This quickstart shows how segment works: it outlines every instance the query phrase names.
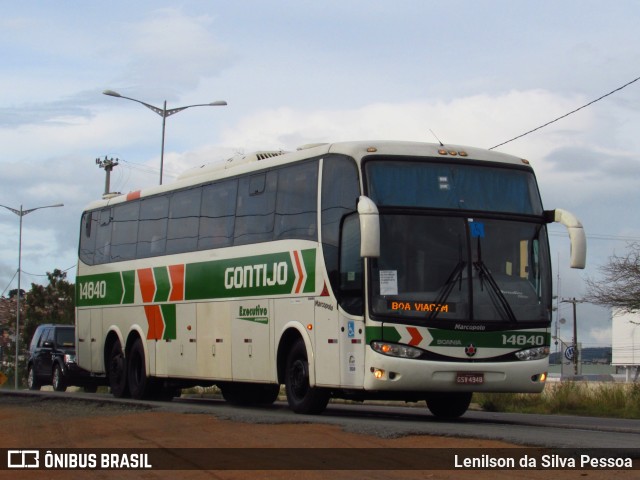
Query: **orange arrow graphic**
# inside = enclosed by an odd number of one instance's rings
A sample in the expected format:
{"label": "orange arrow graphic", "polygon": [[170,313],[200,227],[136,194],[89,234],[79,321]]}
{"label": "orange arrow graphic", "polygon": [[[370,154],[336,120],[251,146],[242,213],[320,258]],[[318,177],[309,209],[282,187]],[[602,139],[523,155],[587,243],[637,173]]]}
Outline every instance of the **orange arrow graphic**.
{"label": "orange arrow graphic", "polygon": [[411,336],[411,340],[409,341],[409,345],[414,346],[418,346],[423,339],[423,338],[419,331],[416,327],[407,327],[407,330]]}

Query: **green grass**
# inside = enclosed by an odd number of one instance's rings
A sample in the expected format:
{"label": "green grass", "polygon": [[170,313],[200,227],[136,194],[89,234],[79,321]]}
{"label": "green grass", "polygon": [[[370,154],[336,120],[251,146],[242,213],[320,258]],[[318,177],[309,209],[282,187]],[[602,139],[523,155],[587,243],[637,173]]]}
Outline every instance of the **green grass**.
{"label": "green grass", "polygon": [[581,382],[563,382],[554,384],[548,384],[542,394],[488,393],[475,393],[472,402],[480,405],[484,411],[501,412],[553,414],[583,415],[588,416],[637,419],[640,418],[640,384],[626,384],[606,383],[592,384]]}

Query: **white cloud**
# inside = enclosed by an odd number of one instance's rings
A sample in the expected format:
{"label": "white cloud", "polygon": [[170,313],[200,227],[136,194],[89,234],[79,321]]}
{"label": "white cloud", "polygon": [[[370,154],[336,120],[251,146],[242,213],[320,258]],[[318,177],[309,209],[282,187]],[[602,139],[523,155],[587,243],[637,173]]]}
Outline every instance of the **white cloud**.
{"label": "white cloud", "polygon": [[591,328],[588,333],[590,338],[594,340],[597,346],[610,345],[611,343],[611,326],[604,328]]}
{"label": "white cloud", "polygon": [[[234,127],[223,131],[222,142],[228,145],[244,145],[250,148],[294,148],[298,142],[386,139],[436,142],[429,130],[433,130],[444,143],[473,145],[487,148],[546,121],[551,117],[564,113],[579,100],[540,90],[513,91],[498,95],[477,95],[454,99],[450,101],[422,100],[400,103],[377,103],[358,108],[350,108],[309,111],[281,108],[256,112],[243,119]],[[573,142],[565,130],[560,140],[554,138],[554,127],[550,127],[536,142],[524,141],[500,149],[504,151],[524,150],[542,159],[552,148]],[[589,114],[572,122],[572,131],[581,132],[589,128]]]}
{"label": "white cloud", "polygon": [[122,63],[122,72],[114,78],[115,85],[111,88],[122,86],[126,88],[119,93],[127,94],[125,90],[142,91],[149,97],[167,98],[169,95],[174,97],[183,91],[195,88],[202,78],[215,76],[228,64],[227,49],[223,43],[214,36],[214,18],[209,15],[188,15],[177,9],[165,8],[154,11],[142,21],[129,24],[122,38],[115,42],[116,53],[109,52],[110,56]]}

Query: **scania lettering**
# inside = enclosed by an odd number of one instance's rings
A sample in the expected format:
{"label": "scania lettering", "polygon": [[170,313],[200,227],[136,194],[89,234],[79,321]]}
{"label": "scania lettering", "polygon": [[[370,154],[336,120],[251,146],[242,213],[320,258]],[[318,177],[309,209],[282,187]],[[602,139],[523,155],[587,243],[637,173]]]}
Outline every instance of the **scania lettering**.
{"label": "scania lettering", "polygon": [[81,218],[76,294],[77,359],[80,366],[105,379],[116,397],[169,399],[186,387],[217,385],[227,401],[239,404],[269,404],[276,400],[283,384],[289,406],[297,413],[320,414],[332,398],[424,401],[434,416],[456,418],[467,410],[473,392],[541,392],[547,375],[552,305],[551,268],[547,226],[554,221],[568,228],[572,268],[585,268],[586,238],[578,218],[563,209],[544,210],[531,163],[507,154],[470,147],[407,142],[372,141],[306,145],[292,151],[260,151],[187,171],[174,182],[122,195],[110,195],[87,206]]}

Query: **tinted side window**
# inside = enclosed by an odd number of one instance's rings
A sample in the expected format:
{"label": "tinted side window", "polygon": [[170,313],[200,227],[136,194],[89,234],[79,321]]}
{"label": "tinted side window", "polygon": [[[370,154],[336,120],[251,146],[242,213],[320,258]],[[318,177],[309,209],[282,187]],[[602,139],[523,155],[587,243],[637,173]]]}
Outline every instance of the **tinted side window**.
{"label": "tinted side window", "polygon": [[95,213],[98,217],[96,239],[96,243],[94,255],[94,264],[106,263],[110,261],[111,243],[111,229],[112,225],[111,220],[111,208],[107,208]]}
{"label": "tinted side window", "polygon": [[363,260],[360,256],[360,223],[358,215],[354,213],[345,218],[342,224],[340,252],[340,270],[339,301],[344,310],[352,314],[359,315],[363,315]]}
{"label": "tinted side window", "polygon": [[340,296],[339,252],[340,232],[344,218],[357,210],[357,202],[360,192],[357,167],[354,161],[347,157],[331,156],[324,159],[323,164],[322,199],[321,210],[323,255],[333,290],[336,295]]}
{"label": "tinted side window", "polygon": [[181,253],[196,250],[198,242],[199,220],[201,201],[201,188],[194,188],[188,190],[175,192],[171,197],[166,249],[167,254]]}
{"label": "tinted side window", "polygon": [[292,238],[316,240],[317,232],[317,184],[318,166],[317,162],[311,162],[278,169],[278,187],[275,222],[275,239],[283,239]]}
{"label": "tinted side window", "polygon": [[31,341],[30,346],[30,351],[32,351],[37,347],[35,346],[39,346],[39,343],[45,329],[43,328],[38,328],[35,333]]}
{"label": "tinted side window", "polygon": [[38,345],[39,347],[43,347],[44,342],[53,342],[54,340],[54,329],[52,328],[47,328],[43,334]]}
{"label": "tinted side window", "polygon": [[268,241],[273,239],[273,232],[277,183],[277,171],[271,171],[242,178],[239,181],[237,207],[237,214],[234,235],[234,245],[240,245]]}
{"label": "tinted side window", "polygon": [[134,259],[136,254],[139,206],[141,202],[135,201],[116,205],[113,209],[113,213],[111,243],[111,251],[110,260],[114,262]]}
{"label": "tinted side window", "polygon": [[231,246],[233,238],[237,190],[238,181],[234,179],[214,184],[204,186],[202,193],[202,202],[201,207],[198,246],[199,250]]}
{"label": "tinted side window", "polygon": [[98,226],[99,212],[85,212],[82,218],[81,224],[80,239],[79,256],[81,261],[86,264],[91,265],[94,263],[94,256]]}
{"label": "tinted side window", "polygon": [[69,347],[74,346],[75,342],[75,330],[72,328],[57,328],[55,335],[55,345],[58,347]]}
{"label": "tinted side window", "polygon": [[137,242],[137,258],[143,258],[153,256],[163,255],[165,250],[167,231],[167,219],[169,212],[169,199],[165,196],[157,196],[144,199],[140,202],[140,218]]}

